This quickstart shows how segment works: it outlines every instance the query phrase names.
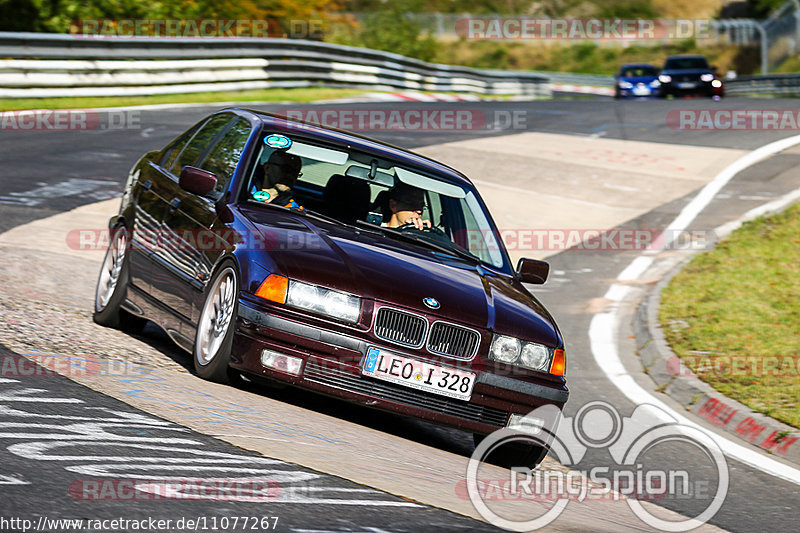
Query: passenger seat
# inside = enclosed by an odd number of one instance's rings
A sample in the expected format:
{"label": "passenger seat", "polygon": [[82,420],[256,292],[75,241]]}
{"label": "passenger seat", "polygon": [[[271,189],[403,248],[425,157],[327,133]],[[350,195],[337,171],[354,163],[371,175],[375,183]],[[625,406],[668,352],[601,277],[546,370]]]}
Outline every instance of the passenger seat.
{"label": "passenger seat", "polygon": [[369,209],[370,191],[369,183],[363,180],[339,174],[331,176],[323,192],[323,197],[326,213],[330,216],[348,223],[353,223],[357,220],[365,220]]}

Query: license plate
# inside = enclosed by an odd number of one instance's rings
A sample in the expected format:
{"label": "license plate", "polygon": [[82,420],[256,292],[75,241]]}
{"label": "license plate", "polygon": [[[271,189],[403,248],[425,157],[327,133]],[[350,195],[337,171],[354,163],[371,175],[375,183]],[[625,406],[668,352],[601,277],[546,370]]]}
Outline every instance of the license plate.
{"label": "license plate", "polygon": [[682,89],[689,89],[694,88],[696,87],[696,83],[692,82],[680,82],[679,84],[678,82],[678,87]]}
{"label": "license plate", "polygon": [[650,95],[651,93],[650,89],[646,87],[637,87],[639,86],[633,88],[633,94],[637,96],[643,96]]}
{"label": "license plate", "polygon": [[475,373],[429,363],[406,357],[381,349],[370,347],[365,358],[362,373],[364,375],[444,396],[464,400],[470,400],[476,377]]}

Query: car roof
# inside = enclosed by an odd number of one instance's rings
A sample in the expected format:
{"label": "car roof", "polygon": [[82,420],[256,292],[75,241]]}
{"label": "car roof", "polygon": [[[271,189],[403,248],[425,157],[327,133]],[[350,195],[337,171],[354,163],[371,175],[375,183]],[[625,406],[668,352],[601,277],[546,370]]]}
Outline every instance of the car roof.
{"label": "car roof", "polygon": [[626,63],[628,64],[624,64],[619,68],[621,69],[628,68],[649,67],[658,69],[658,67],[652,64],[648,63]]}
{"label": "car roof", "polygon": [[[471,181],[463,174],[451,167],[417,153],[374,139],[351,132],[334,128],[326,127],[309,122],[293,119],[267,112],[241,108],[228,108],[219,112],[234,112],[240,115],[249,115],[250,118],[261,122],[265,128],[290,135],[299,133],[304,137],[330,144],[346,144],[350,147],[371,153],[379,158],[397,161],[409,166],[428,171],[447,178],[456,183],[474,187]],[[291,124],[303,124],[300,128]]]}
{"label": "car roof", "polygon": [[705,56],[701,54],[679,54],[675,55],[672,55],[668,57],[667,56],[667,60],[671,59],[686,58],[699,58],[706,59],[706,56]]}

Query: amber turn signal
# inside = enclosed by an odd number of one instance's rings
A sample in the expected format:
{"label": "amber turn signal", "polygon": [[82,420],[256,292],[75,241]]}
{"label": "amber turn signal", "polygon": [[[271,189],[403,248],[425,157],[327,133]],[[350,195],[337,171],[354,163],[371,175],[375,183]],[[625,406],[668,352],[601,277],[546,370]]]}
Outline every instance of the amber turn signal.
{"label": "amber turn signal", "polygon": [[556,349],[554,352],[550,373],[554,375],[561,376],[565,376],[565,354],[564,350],[560,349]]}
{"label": "amber turn signal", "polygon": [[261,298],[283,304],[285,303],[288,290],[288,278],[274,274],[270,274],[262,283],[257,290],[255,294]]}

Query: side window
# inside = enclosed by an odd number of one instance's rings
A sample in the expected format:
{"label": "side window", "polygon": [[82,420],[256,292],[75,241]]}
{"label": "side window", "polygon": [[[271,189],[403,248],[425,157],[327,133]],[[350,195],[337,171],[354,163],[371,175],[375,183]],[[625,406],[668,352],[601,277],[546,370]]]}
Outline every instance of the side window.
{"label": "side window", "polygon": [[226,113],[214,117],[204,124],[203,126],[188,143],[169,169],[175,176],[179,175],[183,167],[188,165],[195,166],[198,160],[215,139],[217,135],[221,133],[234,116]]}
{"label": "side window", "polygon": [[187,143],[197,131],[203,122],[200,122],[173,141],[165,150],[160,162],[160,165],[164,168],[169,169],[172,165]]}
{"label": "side window", "polygon": [[227,186],[240,159],[252,129],[248,120],[239,118],[226,132],[204,160],[199,167],[214,173],[217,177],[217,185],[215,189],[209,196],[219,196]]}

